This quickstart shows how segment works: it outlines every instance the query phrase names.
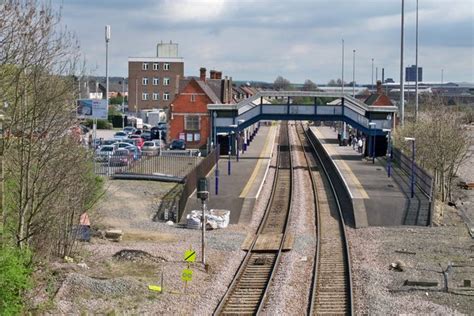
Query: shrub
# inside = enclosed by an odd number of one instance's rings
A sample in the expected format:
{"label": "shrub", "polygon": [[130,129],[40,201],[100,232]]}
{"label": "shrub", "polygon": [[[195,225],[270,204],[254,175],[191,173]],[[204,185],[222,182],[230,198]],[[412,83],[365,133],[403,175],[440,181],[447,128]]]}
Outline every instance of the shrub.
{"label": "shrub", "polygon": [[0,250],[0,307],[1,315],[16,315],[22,312],[23,304],[23,296],[24,291],[31,287],[31,278],[30,280],[31,270],[30,266],[31,260],[31,255],[29,251],[10,247],[5,245]]}

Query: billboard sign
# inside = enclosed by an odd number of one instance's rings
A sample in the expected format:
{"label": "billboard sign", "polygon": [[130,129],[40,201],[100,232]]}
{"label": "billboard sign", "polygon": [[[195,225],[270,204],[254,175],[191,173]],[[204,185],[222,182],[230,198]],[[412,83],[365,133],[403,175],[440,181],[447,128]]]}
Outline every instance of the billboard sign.
{"label": "billboard sign", "polygon": [[107,100],[103,99],[78,99],[77,102],[77,114],[79,118],[88,119],[101,119],[108,120],[108,113]]}

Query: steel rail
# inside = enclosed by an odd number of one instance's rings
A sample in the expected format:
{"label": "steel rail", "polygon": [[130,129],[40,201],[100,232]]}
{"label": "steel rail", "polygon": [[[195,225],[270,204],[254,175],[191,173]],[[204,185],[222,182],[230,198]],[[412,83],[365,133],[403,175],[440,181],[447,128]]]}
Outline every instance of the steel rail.
{"label": "steel rail", "polygon": [[[327,307],[325,313],[340,313],[353,315],[353,299],[352,280],[350,258],[350,253],[347,241],[344,219],[341,206],[335,186],[330,178],[325,165],[313,141],[301,122],[300,127],[318,162],[331,189],[331,192],[334,198],[339,216],[339,225],[343,248],[344,267],[346,278],[343,282],[345,286],[345,295],[347,295],[348,301],[343,311],[341,311],[340,307],[330,299],[326,298],[325,303]],[[323,237],[321,228],[324,224],[321,215],[320,199],[317,190],[316,183],[305,147],[303,145],[303,151],[307,162],[315,198],[316,219],[317,231],[317,241],[315,257],[313,268],[313,275],[312,284],[309,295],[308,315],[319,314],[315,305],[318,300],[318,291],[320,283],[318,276],[321,271],[320,267],[323,257],[321,251]],[[302,144],[301,134],[297,132]]]}
{"label": "steel rail", "polygon": [[[257,233],[253,239],[249,249],[226,292],[214,312],[214,315],[229,314],[256,314],[260,313],[264,305],[265,299],[281,257],[282,250],[286,236],[287,227],[291,209],[293,192],[292,188],[293,176],[291,151],[289,142],[288,129],[284,133],[280,131],[280,143],[282,139],[287,139],[287,143],[278,147],[277,167],[272,187],[271,195],[267,203],[265,213],[258,228]],[[281,195],[276,195],[278,186],[283,184],[281,172],[283,170],[282,155],[282,150],[283,146],[287,146],[289,162],[289,170],[289,192],[286,212],[280,215],[285,216],[281,230],[283,234],[277,251],[270,251],[262,252],[254,250],[257,239],[265,230],[269,226],[271,226],[270,232],[277,228],[269,224],[276,219],[271,216],[274,207]],[[279,222],[278,217],[276,222]],[[282,135],[286,134],[283,138]]]}

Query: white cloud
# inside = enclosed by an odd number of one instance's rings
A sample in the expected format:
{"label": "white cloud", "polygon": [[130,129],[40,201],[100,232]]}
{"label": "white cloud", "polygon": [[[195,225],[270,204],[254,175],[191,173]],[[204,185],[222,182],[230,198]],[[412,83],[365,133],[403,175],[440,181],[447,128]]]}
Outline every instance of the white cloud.
{"label": "white cloud", "polygon": [[157,5],[158,17],[172,23],[181,22],[212,22],[220,19],[224,11],[226,2],[221,0],[165,0],[162,4]]}

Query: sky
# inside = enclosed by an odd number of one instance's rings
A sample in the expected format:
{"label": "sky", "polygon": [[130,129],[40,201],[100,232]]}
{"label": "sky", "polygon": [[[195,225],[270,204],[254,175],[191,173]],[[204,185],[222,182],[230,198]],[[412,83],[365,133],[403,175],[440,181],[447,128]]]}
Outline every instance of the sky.
{"label": "sky", "polygon": [[[78,38],[86,62],[88,74],[105,76],[105,50],[104,29],[106,24],[111,25],[111,39],[109,43],[109,76],[128,76],[128,57],[156,57],[156,43],[172,41],[179,44],[179,55],[184,58],[185,75],[199,76],[199,67],[219,70],[236,80],[261,81],[273,82],[277,76],[282,76],[294,83],[302,83],[307,79],[320,84],[342,77],[342,38],[345,44],[344,79],[348,82],[352,81],[353,71],[353,50],[355,50],[355,79],[357,83],[372,83],[372,57],[374,61],[374,81],[378,67],[378,78],[381,79],[381,69],[385,67],[385,78],[392,78],[398,83],[400,76],[400,54],[401,0],[172,0],[52,0],[53,6],[62,12],[63,22]],[[445,82],[474,82],[474,0],[419,0],[419,66],[423,68],[423,81],[441,81],[441,73],[443,68]],[[405,66],[415,64],[415,42],[416,0],[405,0]]]}

